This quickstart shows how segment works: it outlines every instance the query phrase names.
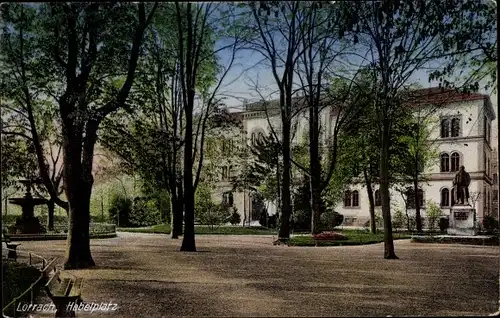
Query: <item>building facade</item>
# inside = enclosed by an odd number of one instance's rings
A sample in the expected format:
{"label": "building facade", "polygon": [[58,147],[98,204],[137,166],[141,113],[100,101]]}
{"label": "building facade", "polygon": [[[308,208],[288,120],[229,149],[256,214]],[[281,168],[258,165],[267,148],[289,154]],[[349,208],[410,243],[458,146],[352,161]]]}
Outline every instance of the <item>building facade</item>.
{"label": "building facade", "polygon": [[[439,152],[439,159],[424,171],[427,182],[421,183],[418,195],[412,196],[420,201],[421,214],[425,219],[427,206],[432,201],[440,206],[447,215],[453,202],[452,180],[462,164],[471,177],[470,192],[470,201],[476,209],[479,221],[486,215],[496,215],[494,206],[498,203],[497,159],[492,144],[491,129],[495,114],[489,96],[480,94],[461,94],[434,88],[415,91],[420,98],[418,109],[433,108],[432,114],[435,124],[431,129],[431,141]],[[279,138],[281,122],[279,112],[276,108],[267,106],[263,109],[262,104],[255,103],[246,106],[244,111],[235,115],[241,118],[244,136],[248,147],[259,138],[274,132]],[[270,215],[275,214],[277,207],[276,202],[263,202],[248,191],[235,191],[228,180],[222,180],[215,195],[225,201],[231,196],[231,203],[241,215],[242,223],[249,225],[257,224],[262,210],[266,208]],[[362,184],[354,184],[345,186],[344,199],[334,209],[345,216],[345,225],[365,226],[369,219],[369,201],[366,187]],[[323,130],[322,142],[325,147],[333,131],[333,126],[336,121],[336,111],[334,107],[324,107],[320,115],[321,126]],[[308,120],[306,112],[298,113],[292,124],[292,144],[297,143],[308,130]],[[409,214],[414,213],[414,200],[407,206],[404,193],[391,189],[391,209],[407,210]],[[232,169],[236,175],[253,158],[249,155]],[[374,185],[376,211],[380,206],[378,185]]]}

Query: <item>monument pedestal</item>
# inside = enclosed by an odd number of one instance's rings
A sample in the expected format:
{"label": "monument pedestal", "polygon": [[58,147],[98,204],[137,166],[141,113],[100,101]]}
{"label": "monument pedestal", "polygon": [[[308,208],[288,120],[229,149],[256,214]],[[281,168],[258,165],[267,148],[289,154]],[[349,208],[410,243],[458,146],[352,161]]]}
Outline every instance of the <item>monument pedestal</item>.
{"label": "monument pedestal", "polygon": [[475,225],[476,223],[476,216],[475,209],[468,205],[456,205],[451,208],[449,219],[449,227],[447,230],[447,234],[454,235],[464,235],[468,236],[473,235],[477,235],[478,231]]}

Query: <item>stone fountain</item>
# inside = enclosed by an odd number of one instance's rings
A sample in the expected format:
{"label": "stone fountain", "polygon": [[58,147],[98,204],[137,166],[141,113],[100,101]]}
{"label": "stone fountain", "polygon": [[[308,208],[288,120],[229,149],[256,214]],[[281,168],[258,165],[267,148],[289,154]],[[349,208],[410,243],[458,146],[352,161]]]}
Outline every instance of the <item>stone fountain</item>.
{"label": "stone fountain", "polygon": [[9,203],[16,205],[22,206],[22,217],[17,218],[15,226],[10,229],[13,233],[11,234],[30,234],[45,233],[46,231],[40,223],[39,219],[34,216],[34,207],[37,205],[47,204],[48,200],[41,198],[33,198],[31,191],[31,187],[34,181],[30,180],[19,180],[20,183],[26,186],[26,192],[23,198],[10,198]]}

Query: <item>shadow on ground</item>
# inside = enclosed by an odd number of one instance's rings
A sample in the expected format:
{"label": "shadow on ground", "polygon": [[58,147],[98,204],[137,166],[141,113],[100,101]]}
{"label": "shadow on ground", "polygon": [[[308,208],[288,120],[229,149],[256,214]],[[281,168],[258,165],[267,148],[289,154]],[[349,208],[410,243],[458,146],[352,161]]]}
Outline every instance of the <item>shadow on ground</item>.
{"label": "shadow on ground", "polygon": [[[483,315],[495,312],[498,308],[498,248],[481,246],[435,245],[411,243],[407,240],[395,242],[399,260],[383,260],[383,244],[346,247],[298,247],[272,246],[272,236],[197,236],[197,246],[202,253],[183,253],[178,251],[182,240],[173,240],[164,235],[132,233],[119,233],[119,238],[92,240],[92,252],[97,265],[95,269],[70,271],[86,279],[83,295],[85,302],[104,303],[113,302],[119,304],[116,312],[81,313],[80,316],[146,317],[189,316],[330,316]],[[50,243],[26,242],[22,247],[39,253],[44,256],[62,256],[65,242],[55,241]]]}

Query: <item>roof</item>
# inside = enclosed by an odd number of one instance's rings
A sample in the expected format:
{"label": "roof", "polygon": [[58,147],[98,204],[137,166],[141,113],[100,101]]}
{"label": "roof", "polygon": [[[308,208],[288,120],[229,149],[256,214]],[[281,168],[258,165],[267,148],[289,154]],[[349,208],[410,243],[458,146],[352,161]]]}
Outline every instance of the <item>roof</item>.
{"label": "roof", "polygon": [[489,98],[489,96],[484,94],[474,93],[464,93],[453,89],[449,89],[437,87],[433,87],[431,88],[419,89],[408,92],[408,95],[411,99],[413,103],[420,104],[439,104],[441,103],[446,104],[455,102],[459,102],[479,100],[484,100]]}
{"label": "roof", "polygon": [[[439,87],[430,87],[432,88],[418,89],[409,91],[406,95],[406,103],[410,106],[432,105],[439,106],[443,106],[450,103],[483,100],[488,101],[490,115],[495,120],[495,114],[488,95],[484,94],[468,92],[460,92],[454,89],[451,89]],[[279,100],[275,99],[270,101],[260,101],[244,105],[245,110],[243,112],[261,111],[265,110],[267,105],[267,109],[279,108]],[[304,97],[294,97],[293,102],[294,106],[304,105]],[[326,103],[326,97],[322,102]]]}

